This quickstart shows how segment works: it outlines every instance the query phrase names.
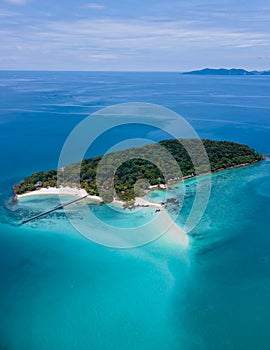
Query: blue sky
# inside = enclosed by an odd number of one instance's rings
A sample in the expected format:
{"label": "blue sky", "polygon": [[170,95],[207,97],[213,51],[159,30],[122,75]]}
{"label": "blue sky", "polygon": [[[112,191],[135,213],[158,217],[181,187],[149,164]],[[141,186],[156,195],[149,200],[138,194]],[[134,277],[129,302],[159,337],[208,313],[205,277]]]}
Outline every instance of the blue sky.
{"label": "blue sky", "polygon": [[76,1],[0,0],[0,69],[45,70],[92,70],[157,71],[181,71],[206,67],[242,67],[248,69],[270,69],[270,0],[177,0],[143,0],[109,0],[88,2],[80,0]]}

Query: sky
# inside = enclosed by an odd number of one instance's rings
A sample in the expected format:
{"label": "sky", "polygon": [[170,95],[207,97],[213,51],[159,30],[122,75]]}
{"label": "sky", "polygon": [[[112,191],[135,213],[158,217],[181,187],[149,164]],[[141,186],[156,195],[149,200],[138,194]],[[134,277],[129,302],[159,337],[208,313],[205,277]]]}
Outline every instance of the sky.
{"label": "sky", "polygon": [[140,0],[103,0],[95,2],[76,0],[0,0],[0,70],[77,70],[100,71],[184,71],[209,67],[217,68],[222,67],[229,68],[233,67],[258,70],[270,69],[270,4],[269,0]]}

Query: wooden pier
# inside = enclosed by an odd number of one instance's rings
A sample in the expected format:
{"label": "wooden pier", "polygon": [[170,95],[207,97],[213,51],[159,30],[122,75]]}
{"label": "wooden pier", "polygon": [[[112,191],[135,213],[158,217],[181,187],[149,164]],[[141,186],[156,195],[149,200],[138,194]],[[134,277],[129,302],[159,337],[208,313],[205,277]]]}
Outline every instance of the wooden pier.
{"label": "wooden pier", "polygon": [[26,219],[21,222],[21,224],[25,224],[25,223],[29,222],[38,218],[46,215],[57,210],[63,209],[65,207],[72,204],[82,200],[86,198],[89,195],[84,195],[86,196],[81,197],[66,203],[57,205],[57,206],[51,209]]}

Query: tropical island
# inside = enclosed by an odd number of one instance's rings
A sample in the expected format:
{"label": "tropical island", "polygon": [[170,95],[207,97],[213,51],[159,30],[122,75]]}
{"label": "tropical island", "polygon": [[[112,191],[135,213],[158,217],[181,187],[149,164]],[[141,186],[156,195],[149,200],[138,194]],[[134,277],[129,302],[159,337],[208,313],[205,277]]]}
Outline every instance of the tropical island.
{"label": "tropical island", "polygon": [[[164,190],[171,183],[177,182],[203,174],[225,170],[231,168],[252,164],[263,159],[262,154],[256,152],[248,146],[233,142],[190,139],[166,140],[144,146],[124,150],[97,157],[84,160],[80,163],[71,164],[59,170],[53,170],[38,172],[24,179],[18,184],[13,187],[16,196],[34,193],[33,191],[43,194],[46,188],[55,189],[56,194],[59,187],[73,188],[78,187],[78,173],[79,175],[79,185],[78,194],[86,194],[105,202],[110,202],[116,199],[126,202],[132,202],[138,196],[142,197],[150,190],[159,188]],[[194,160],[198,163],[206,154],[202,146],[206,149],[208,158],[195,169]],[[192,161],[189,153],[186,149],[192,149]],[[161,169],[167,168],[165,174]],[[171,159],[167,154],[172,155]]]}
{"label": "tropical island", "polygon": [[205,69],[191,71],[187,72],[183,72],[182,74],[191,75],[220,75],[224,76],[228,75],[230,76],[253,75],[251,76],[258,75],[270,75],[270,70],[264,71],[255,71],[257,70],[252,71],[248,71],[244,69],[235,69],[237,68],[227,69],[221,68],[217,69],[207,68],[203,68]]}

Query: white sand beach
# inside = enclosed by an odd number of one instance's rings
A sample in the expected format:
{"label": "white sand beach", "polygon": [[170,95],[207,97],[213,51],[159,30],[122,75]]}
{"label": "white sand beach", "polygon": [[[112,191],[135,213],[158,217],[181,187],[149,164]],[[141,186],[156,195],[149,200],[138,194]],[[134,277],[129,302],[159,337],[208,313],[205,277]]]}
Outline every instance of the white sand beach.
{"label": "white sand beach", "polygon": [[160,209],[164,207],[161,204],[152,202],[149,201],[144,198],[140,197],[136,197],[135,200],[135,201],[134,205],[139,206],[148,206],[155,207]]}
{"label": "white sand beach", "polygon": [[69,196],[82,197],[87,196],[89,199],[100,202],[103,202],[102,198],[98,196],[90,195],[83,189],[76,188],[70,187],[58,187],[60,188],[54,187],[49,187],[47,188],[42,188],[38,190],[32,191],[21,195],[17,195],[17,199],[33,196],[52,195],[65,195]]}
{"label": "white sand beach", "polygon": [[[148,200],[142,197],[136,197],[134,202],[132,206],[133,207],[152,207],[156,208],[161,209],[164,207],[161,204],[148,201]],[[112,203],[112,204],[121,205],[119,206],[124,206],[125,202],[119,199],[115,198],[114,199]]]}
{"label": "white sand beach", "polygon": [[[100,202],[103,202],[103,199],[101,197],[93,195],[89,195],[86,191],[86,190],[73,187],[69,187],[68,186],[64,187],[51,187],[43,188],[23,194],[19,195],[17,195],[17,199],[33,196],[52,195],[65,195],[69,196],[82,197],[87,196],[88,199]],[[136,197],[135,199],[134,206],[149,206],[161,209],[162,205],[158,203],[151,202],[145,199],[140,197]],[[125,202],[118,199],[114,199],[112,204],[117,204],[123,206]]]}

